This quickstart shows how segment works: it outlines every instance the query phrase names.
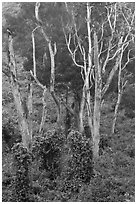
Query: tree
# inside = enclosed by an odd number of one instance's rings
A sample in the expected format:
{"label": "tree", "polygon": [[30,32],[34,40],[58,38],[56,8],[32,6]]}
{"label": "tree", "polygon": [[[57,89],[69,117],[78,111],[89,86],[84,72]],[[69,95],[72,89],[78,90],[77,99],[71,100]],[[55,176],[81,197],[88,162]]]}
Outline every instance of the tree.
{"label": "tree", "polygon": [[[121,61],[121,57],[134,39],[133,27],[134,21],[134,10],[129,8],[132,18],[128,21],[122,11],[126,12],[125,5],[127,4],[119,3],[97,3],[77,4],[76,9],[71,3],[66,5],[66,9],[69,14],[70,19],[72,19],[66,29],[64,25],[64,33],[68,49],[71,55],[72,59],[76,66],[80,68],[83,81],[83,92],[81,103],[81,109],[80,122],[80,131],[83,132],[83,116],[84,104],[86,103],[87,110],[88,114],[88,123],[91,130],[91,139],[93,142],[93,146],[94,158],[98,157],[100,134],[99,136],[100,123],[100,119],[101,101],[107,91],[116,72],[117,71]],[[91,112],[91,101],[90,96],[91,92],[89,90],[94,86],[94,108],[93,115]],[[77,20],[81,17],[83,14],[83,19],[87,20],[81,23]],[[130,62],[129,57],[127,53],[128,60],[125,62],[125,66]],[[82,61],[80,64],[78,56],[80,53]],[[80,28],[84,30],[82,34]],[[86,11],[85,14],[82,9]],[[103,78],[106,78],[105,82]],[[85,27],[82,25],[85,24]]]}
{"label": "tree", "polygon": [[[34,13],[32,12],[36,11],[34,3],[20,3],[20,11],[18,16],[12,16],[5,15],[7,23],[6,26],[8,26],[16,35],[14,43],[14,47],[16,52],[24,58],[24,69],[27,71],[33,71],[33,63],[36,67],[37,83],[39,80],[39,84],[42,89],[46,86],[47,90],[45,93],[49,92],[50,86],[51,66],[50,59],[50,54],[47,41],[44,43],[44,37],[39,28],[35,30],[38,24],[35,17],[36,12]],[[49,4],[41,3],[39,7],[40,24],[42,21],[42,26],[46,32],[47,36],[51,41],[51,47],[56,43],[58,50],[55,57],[55,68],[56,76],[54,80],[54,84],[55,88],[54,91],[54,95],[52,91],[53,98],[57,106],[58,113],[60,112],[61,104],[59,106],[59,100],[57,100],[57,94],[59,98],[61,90],[65,95],[67,87],[69,87],[69,94],[74,94],[74,98],[77,99],[76,94],[79,98],[81,88],[81,84],[80,80],[81,76],[79,70],[75,69],[71,59],[66,48],[61,26],[60,15],[63,15],[63,4],[57,4],[51,3]],[[43,100],[44,104],[42,109],[46,111],[45,106],[46,108],[46,100],[44,103],[44,97]],[[71,114],[76,115],[73,110],[71,108]],[[66,106],[64,99],[61,103]],[[32,54],[32,43],[33,45],[34,51]],[[30,33],[34,30],[31,37]],[[57,93],[55,100],[55,92]],[[35,54],[35,61],[34,58],[34,52]],[[59,118],[60,113],[57,117]],[[45,115],[43,111],[43,116]],[[44,125],[44,120],[42,122]],[[24,26],[24,29],[21,27]],[[77,80],[76,77],[76,73],[77,75]],[[42,128],[39,129],[42,130]]]}
{"label": "tree", "polygon": [[[114,112],[114,116],[112,126],[112,135],[115,131],[116,121],[117,119],[118,109],[121,102],[122,95],[125,87],[127,84],[129,77],[133,76],[132,75],[131,71],[129,74],[128,71],[126,69],[127,65],[135,58],[130,56],[133,51],[133,48],[131,48],[131,43],[134,43],[134,35],[133,37],[134,29],[133,30],[134,19],[135,17],[132,10],[130,10],[130,13],[125,13],[125,8],[121,8],[122,12],[122,16],[123,16],[126,22],[127,26],[127,32],[124,37],[125,39],[129,38],[125,44],[123,43],[119,62],[118,73],[118,96],[117,101]],[[133,15],[132,18],[127,16],[129,15]],[[128,37],[130,36],[131,38]],[[125,59],[126,57],[126,61]]]}
{"label": "tree", "polygon": [[29,150],[31,149],[32,133],[32,85],[30,82],[28,85],[28,97],[26,100],[21,98],[21,92],[20,94],[19,84],[17,76],[17,67],[15,59],[14,51],[13,46],[13,39],[11,31],[9,29],[7,30],[8,36],[8,49],[7,53],[8,63],[8,74],[11,86],[14,99],[17,111],[18,112],[19,122],[22,137],[22,141],[25,147]]}
{"label": "tree", "polygon": [[[109,88],[113,78],[116,74],[120,64],[120,62],[125,62],[120,58],[122,57],[128,65],[128,49],[134,39],[134,6],[129,3],[67,3],[52,3],[48,4],[42,3],[30,3],[21,3],[20,19],[7,17],[9,24],[19,33],[19,29],[22,25],[17,26],[18,24],[18,19],[27,28],[19,35],[16,38],[15,48],[19,46],[19,39],[23,39],[23,43],[27,38],[29,43],[25,44],[23,51],[20,53],[27,59],[24,64],[25,69],[31,72],[32,76],[45,92],[43,92],[43,97],[48,89],[57,105],[58,115],[58,120],[59,122],[61,102],[73,116],[74,115],[77,122],[77,126],[80,132],[84,132],[84,123],[87,122],[90,128],[91,136],[91,144],[93,141],[94,156],[98,158],[100,119],[100,114],[102,99],[104,100],[106,92]],[[74,94],[75,103],[77,104],[73,109],[67,105],[62,97],[60,102],[57,96],[61,90],[66,91],[67,87],[69,87],[70,92]],[[44,124],[46,101],[43,99],[43,120],[42,124]],[[84,121],[84,114],[87,114],[86,121]],[[32,32],[32,44],[31,43],[30,32]],[[35,15],[30,11],[35,10]],[[132,16],[127,20],[127,15]],[[32,53],[32,45],[33,43],[33,56]],[[24,41],[24,35],[25,34],[26,38]],[[56,47],[58,51],[56,54]]]}

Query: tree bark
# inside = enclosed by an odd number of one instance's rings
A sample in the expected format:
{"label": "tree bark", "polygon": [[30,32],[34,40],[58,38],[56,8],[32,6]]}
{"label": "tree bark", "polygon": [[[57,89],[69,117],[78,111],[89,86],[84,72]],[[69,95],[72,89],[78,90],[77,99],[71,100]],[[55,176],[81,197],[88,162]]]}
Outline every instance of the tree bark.
{"label": "tree bark", "polygon": [[41,134],[44,126],[47,113],[46,105],[47,105],[45,100],[47,89],[46,87],[43,91],[43,96],[42,100],[43,102],[43,106],[42,117],[39,129],[39,133]]}
{"label": "tree bark", "polygon": [[85,104],[85,89],[83,86],[82,95],[82,96],[80,104],[79,117],[79,132],[83,133],[84,131],[83,117]]}
{"label": "tree bark", "polygon": [[122,82],[121,84],[122,78],[121,80],[122,75],[121,77],[122,72],[122,68],[121,65],[123,53],[121,50],[121,54],[120,59],[118,64],[119,68],[118,77],[118,95],[117,102],[115,108],[113,119],[112,128],[112,134],[114,134],[115,130],[116,122],[118,113],[118,109],[120,104],[123,92],[123,90],[124,86]]}
{"label": "tree bark", "polygon": [[33,109],[33,85],[31,79],[30,81],[30,77],[29,77],[28,92],[28,97],[27,100],[28,98],[27,104],[28,112],[28,116],[27,120],[28,118],[29,131],[30,137],[32,141],[33,127],[32,117]]}
{"label": "tree bark", "polygon": [[90,79],[90,74],[91,74],[93,70],[92,69],[92,50],[91,33],[91,8],[88,2],[87,5],[87,23],[88,39],[88,64],[86,76],[85,80],[86,94],[86,102],[87,106],[88,120],[88,124],[90,128],[91,135],[91,139],[92,141],[93,127],[92,115],[91,110],[91,101],[90,90],[92,82]]}
{"label": "tree bark", "polygon": [[22,141],[24,146],[25,147],[29,150],[31,148],[31,144],[32,140],[29,127],[26,116],[26,111],[28,111],[29,110],[25,110],[23,106],[21,96],[17,79],[17,74],[16,69],[17,71],[16,65],[14,52],[13,45],[13,40],[12,35],[8,35],[8,56],[10,75],[10,81],[13,95],[15,104],[17,110],[19,122],[20,129],[22,137]]}
{"label": "tree bark", "polygon": [[57,52],[57,49],[56,44],[55,42],[53,47],[50,39],[50,38],[46,33],[46,29],[44,29],[43,24],[39,16],[39,14],[40,2],[36,2],[35,7],[35,15],[38,25],[37,29],[39,26],[41,30],[41,34],[42,33],[45,40],[48,44],[48,47],[50,55],[51,67],[50,84],[50,92],[53,99],[56,105],[57,109],[57,124],[60,129],[61,126],[61,106],[60,102],[57,97],[55,93],[54,87],[55,83],[55,56]]}
{"label": "tree bark", "polygon": [[95,93],[94,106],[94,110],[93,123],[94,127],[93,142],[93,151],[94,159],[98,158],[99,154],[99,149],[100,133],[100,119],[101,103],[101,91],[102,85],[101,72],[101,68],[99,64],[98,55],[98,40],[96,32],[94,32],[94,57],[95,73]]}
{"label": "tree bark", "polygon": [[112,128],[112,134],[114,134],[115,130],[116,122],[118,113],[118,109],[121,101],[122,95],[122,90],[119,90],[118,93],[118,97],[117,102],[115,108],[113,119]]}
{"label": "tree bark", "polygon": [[77,128],[75,129],[79,131],[79,125],[80,121],[79,116],[80,107],[80,103],[81,102],[77,101],[81,99],[77,99],[75,96],[74,103],[74,127]]}
{"label": "tree bark", "polygon": [[[110,72],[105,85],[104,86],[102,90],[102,98],[103,98],[108,89],[115,74],[118,69],[119,65],[120,55],[118,55],[116,59],[115,65],[114,66]],[[121,47],[123,37],[122,36],[119,40],[118,45],[118,50],[120,50],[120,45]]]}

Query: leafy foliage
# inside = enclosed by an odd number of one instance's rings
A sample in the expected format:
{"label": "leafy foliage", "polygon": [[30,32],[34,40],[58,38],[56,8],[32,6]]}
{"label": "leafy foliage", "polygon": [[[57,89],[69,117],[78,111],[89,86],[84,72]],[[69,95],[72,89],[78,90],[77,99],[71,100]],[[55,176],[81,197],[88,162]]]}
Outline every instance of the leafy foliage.
{"label": "leafy foliage", "polygon": [[2,135],[3,139],[6,143],[10,149],[12,148],[14,144],[20,141],[21,141],[21,136],[17,130],[14,126],[14,123],[13,125],[12,121],[9,120],[6,124],[3,124],[2,129]]}
{"label": "leafy foliage", "polygon": [[14,164],[16,169],[16,173],[14,186],[13,195],[14,196],[13,199],[14,202],[25,202],[32,201],[30,196],[31,192],[31,185],[30,176],[29,167],[31,163],[32,159],[32,155],[30,154],[26,148],[24,148],[23,144],[19,143],[17,143],[12,149],[14,156]]}
{"label": "leafy foliage", "polygon": [[87,183],[90,181],[91,177],[93,174],[93,163],[92,158],[93,160],[92,148],[90,143],[90,139],[87,139],[85,135],[83,135],[80,133],[76,131],[71,131],[68,136],[68,146],[70,147],[72,155],[72,161],[70,161],[70,167],[72,170],[72,172],[75,172],[75,179],[79,179],[84,182]]}
{"label": "leafy foliage", "polygon": [[67,140],[67,142],[65,146],[65,150],[63,162],[63,168],[61,176],[61,184],[60,182],[58,183],[60,191],[64,194],[64,196],[63,201],[68,200],[70,196],[74,193],[75,194],[79,193],[79,191],[81,187],[84,183],[89,183],[91,178],[93,175],[93,166],[92,153],[92,149],[90,144],[89,139],[85,138],[87,137],[76,131],[72,130],[69,134]]}
{"label": "leafy foliage", "polygon": [[60,170],[60,165],[61,149],[63,145],[63,135],[60,131],[60,134],[56,133],[58,132],[53,133],[50,131],[45,134],[46,135],[41,136],[37,136],[33,145],[33,151],[36,156],[37,159],[40,159],[40,165],[39,167],[42,171],[43,169],[46,170],[48,173],[49,171],[49,177],[52,181],[53,180],[60,174],[61,168]]}
{"label": "leafy foliage", "polygon": [[[60,165],[62,171],[60,175],[56,176],[54,180],[50,180],[50,175],[46,169],[38,168],[42,165],[41,161],[40,156],[36,157],[34,155],[32,171],[33,185],[33,197],[36,202],[67,202],[119,202],[134,201],[134,155],[134,119],[123,118],[123,113],[121,110],[119,115],[118,122],[117,133],[112,137],[108,137],[110,130],[110,126],[112,115],[108,108],[104,107],[105,114],[103,115],[101,128],[101,132],[104,132],[103,138],[108,138],[109,142],[109,146],[111,147],[112,151],[110,151],[105,147],[100,157],[96,168],[97,174],[92,176],[89,183],[85,183],[85,179],[82,178],[88,176],[84,174],[83,168],[78,162],[84,160],[78,160],[82,157],[85,158],[85,162],[91,154],[80,155],[76,153],[80,151],[79,146],[77,152],[77,146],[73,142],[73,134],[75,138],[76,144],[80,143],[78,138],[84,138],[84,143],[80,144],[80,146],[84,151],[84,144],[86,144],[85,147],[88,147],[85,137],[80,135],[78,132],[72,131],[68,139],[68,143],[66,142],[62,146],[62,139],[59,139],[59,133],[58,136],[53,136],[54,132],[49,132],[45,134],[49,139],[52,135],[56,144],[57,144],[61,147],[60,156],[61,156]],[[13,164],[11,164],[12,159],[12,155],[6,153],[3,158],[3,182],[6,182],[12,178],[14,178]],[[7,201],[11,202],[13,194],[12,191],[14,191],[12,181],[11,183],[3,184],[3,201]],[[33,153],[37,154],[39,148],[37,147]],[[62,134],[61,138],[66,141],[65,136]],[[78,168],[76,167],[74,160],[78,163]],[[74,148],[72,153],[72,151],[70,147]],[[38,140],[40,140],[40,136]],[[61,142],[57,142],[58,140]],[[35,138],[34,141],[35,144]]]}

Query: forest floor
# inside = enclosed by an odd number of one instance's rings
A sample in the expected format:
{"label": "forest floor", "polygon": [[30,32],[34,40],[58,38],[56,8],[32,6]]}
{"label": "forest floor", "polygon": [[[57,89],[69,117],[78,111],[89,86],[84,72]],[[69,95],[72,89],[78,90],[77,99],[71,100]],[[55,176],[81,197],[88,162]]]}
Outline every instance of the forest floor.
{"label": "forest floor", "polygon": [[[33,182],[40,190],[35,193],[34,198],[37,203],[38,202],[54,201],[54,202],[58,201],[63,202],[61,201],[77,202],[75,201],[84,202],[121,202],[125,201],[130,202],[135,202],[135,138],[135,119],[130,119],[124,116],[124,111],[120,111],[118,116],[116,128],[116,132],[114,135],[110,136],[113,113],[111,110],[110,105],[103,108],[102,112],[101,123],[101,134],[104,138],[109,136],[110,149],[107,148],[103,150],[102,154],[99,158],[98,162],[96,166],[97,176],[91,178],[90,184],[83,184],[83,185],[78,193],[73,193],[68,195],[64,194],[56,187],[54,187],[54,183],[49,180],[45,171],[40,171],[38,168],[38,163],[33,163]],[[12,181],[14,177],[15,172],[12,164],[13,160],[11,152],[3,151],[2,173],[3,185],[2,197],[3,201],[8,202],[13,201],[11,200],[12,194]],[[60,180],[59,182],[64,182]]]}

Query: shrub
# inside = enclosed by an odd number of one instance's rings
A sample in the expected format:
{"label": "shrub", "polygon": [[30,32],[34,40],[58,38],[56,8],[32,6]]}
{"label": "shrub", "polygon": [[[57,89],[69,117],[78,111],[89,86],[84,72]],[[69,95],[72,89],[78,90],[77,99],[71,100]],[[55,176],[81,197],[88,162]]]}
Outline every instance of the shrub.
{"label": "shrub", "polygon": [[87,139],[85,135],[82,134],[77,131],[72,130],[69,134],[67,139],[66,142],[66,151],[65,149],[66,156],[64,164],[64,168],[61,175],[62,183],[60,180],[60,185],[59,187],[60,191],[65,193],[65,197],[67,201],[71,195],[72,194],[79,193],[79,190],[83,184],[84,183],[89,183],[91,178],[93,174],[93,164],[92,160],[93,156],[92,152],[92,148],[90,144],[89,139]]}
{"label": "shrub", "polygon": [[32,201],[31,194],[31,184],[30,173],[29,171],[32,159],[32,155],[30,154],[26,148],[25,149],[22,143],[16,143],[18,144],[14,145],[12,149],[14,157],[14,162],[13,164],[16,172],[14,184],[13,193],[13,201],[16,202],[27,202]]}
{"label": "shrub", "polygon": [[11,149],[14,144],[21,141],[21,137],[19,133],[16,129],[15,127],[14,129],[14,125],[10,120],[5,124],[3,124],[2,129],[2,138],[6,143],[10,149]]}
{"label": "shrub", "polygon": [[41,136],[37,136],[35,139],[33,146],[33,152],[36,156],[38,160],[39,157],[40,161],[40,167],[39,165],[40,170],[45,170],[50,174],[48,174],[50,179],[53,180],[60,174],[60,166],[61,150],[63,143],[63,139],[64,135],[60,132],[60,135],[58,132],[54,132],[48,131],[45,135]]}

